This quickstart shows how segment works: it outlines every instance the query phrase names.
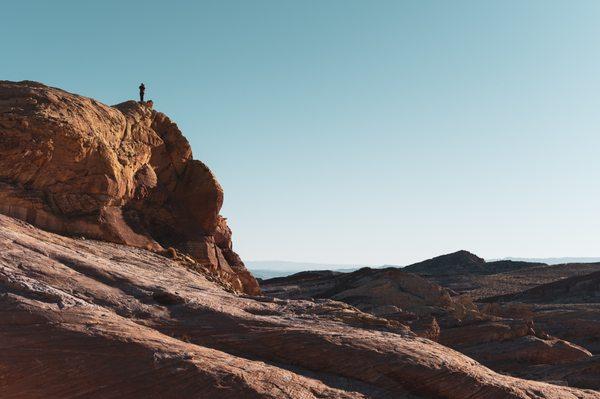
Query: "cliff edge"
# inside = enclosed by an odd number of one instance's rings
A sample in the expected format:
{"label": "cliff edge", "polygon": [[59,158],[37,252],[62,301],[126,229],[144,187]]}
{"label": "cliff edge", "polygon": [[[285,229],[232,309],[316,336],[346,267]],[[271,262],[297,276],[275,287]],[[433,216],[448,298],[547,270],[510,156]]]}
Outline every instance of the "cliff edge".
{"label": "cliff edge", "polygon": [[128,101],[111,107],[92,99],[30,81],[16,82],[0,81],[0,213],[24,220],[40,228],[65,235],[78,236],[156,250],[172,247],[188,254],[237,291],[252,294],[261,293],[257,283],[232,248],[231,233],[226,221],[219,213],[223,202],[223,189],[209,168],[200,161],[193,159],[191,147],[175,123],[163,113],[153,110],[150,104]]}

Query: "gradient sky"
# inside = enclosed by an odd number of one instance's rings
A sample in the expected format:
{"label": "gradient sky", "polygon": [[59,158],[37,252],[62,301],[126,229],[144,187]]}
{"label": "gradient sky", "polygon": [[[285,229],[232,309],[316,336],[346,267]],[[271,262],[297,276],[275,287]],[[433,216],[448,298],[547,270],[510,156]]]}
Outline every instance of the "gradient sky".
{"label": "gradient sky", "polygon": [[225,188],[224,215],[230,219],[236,251],[246,260],[271,259],[339,263],[404,264],[463,248],[487,258],[504,257],[600,256],[600,1],[284,1],[143,1],[12,1],[2,5],[0,79],[39,81],[112,104],[136,97],[139,82],[146,82],[148,98],[155,100],[155,108],[171,115],[191,142],[195,156],[209,165]]}

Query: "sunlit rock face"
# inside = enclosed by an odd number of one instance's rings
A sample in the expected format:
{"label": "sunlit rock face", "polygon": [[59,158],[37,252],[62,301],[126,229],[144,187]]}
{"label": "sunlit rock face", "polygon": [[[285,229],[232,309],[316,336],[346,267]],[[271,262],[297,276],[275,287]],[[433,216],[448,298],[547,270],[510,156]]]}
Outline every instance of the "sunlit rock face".
{"label": "sunlit rock face", "polygon": [[219,214],[223,201],[223,190],[208,167],[192,157],[191,147],[176,125],[165,115],[152,109],[151,104],[129,101],[111,107],[92,99],[34,82],[14,82],[0,81],[0,212],[24,220],[41,228],[66,235],[80,236],[158,250],[164,247],[173,247],[187,252],[231,284],[232,289],[252,294],[260,293],[257,283],[232,250],[231,235],[225,220]]}

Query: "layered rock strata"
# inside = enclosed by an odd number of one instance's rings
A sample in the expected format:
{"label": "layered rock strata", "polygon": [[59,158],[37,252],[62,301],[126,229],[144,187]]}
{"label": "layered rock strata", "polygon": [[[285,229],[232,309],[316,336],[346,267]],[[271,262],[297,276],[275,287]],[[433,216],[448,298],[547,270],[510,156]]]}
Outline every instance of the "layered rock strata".
{"label": "layered rock strata", "polygon": [[251,294],[259,293],[258,284],[232,249],[231,234],[226,222],[219,214],[223,201],[223,190],[214,175],[205,164],[192,158],[191,147],[175,123],[164,114],[155,110],[147,103],[129,101],[110,107],[95,100],[33,82],[14,82],[0,81],[0,212],[26,221],[46,230],[66,235],[79,236],[157,250],[173,247],[188,253],[229,283],[233,289]]}

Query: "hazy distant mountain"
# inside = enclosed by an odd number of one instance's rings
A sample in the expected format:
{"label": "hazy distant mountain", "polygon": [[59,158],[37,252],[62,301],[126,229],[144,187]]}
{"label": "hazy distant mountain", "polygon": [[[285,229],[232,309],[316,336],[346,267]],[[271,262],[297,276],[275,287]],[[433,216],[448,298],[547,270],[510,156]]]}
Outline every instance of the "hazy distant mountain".
{"label": "hazy distant mountain", "polygon": [[283,277],[303,271],[314,270],[332,270],[342,272],[350,272],[369,265],[337,264],[331,264],[317,263],[284,261],[275,260],[271,261],[246,261],[244,262],[246,266],[256,278],[267,279],[277,277]]}
{"label": "hazy distant mountain", "polygon": [[[278,277],[283,277],[304,271],[329,270],[341,272],[351,272],[364,267],[384,268],[389,267],[403,268],[405,266],[397,265],[387,265],[380,266],[352,264],[333,264],[271,260],[269,261],[245,261],[246,266],[256,278],[266,279]],[[465,257],[472,263],[492,265],[500,265],[504,262],[508,261],[517,262],[528,262],[535,266],[541,263],[552,265],[571,263],[589,263],[600,262],[600,257],[573,257],[551,258],[530,258],[508,257],[497,259],[490,259],[484,260],[473,255],[469,258],[466,251],[459,251],[459,252],[435,258],[431,260],[421,262],[417,264],[410,265],[408,271],[419,273],[417,270],[411,270],[418,266],[441,258],[450,257],[460,257],[461,253]],[[448,268],[447,263],[442,269]],[[515,262],[514,266],[519,266]],[[453,262],[456,263],[465,263],[463,262]]]}
{"label": "hazy distant mountain", "polygon": [[600,262],[600,257],[572,257],[550,258],[527,258],[509,257],[495,260],[499,260],[523,261],[528,262],[536,262],[545,263],[551,265],[571,263],[591,263]]}

